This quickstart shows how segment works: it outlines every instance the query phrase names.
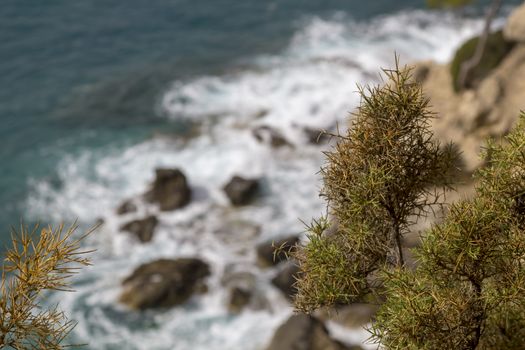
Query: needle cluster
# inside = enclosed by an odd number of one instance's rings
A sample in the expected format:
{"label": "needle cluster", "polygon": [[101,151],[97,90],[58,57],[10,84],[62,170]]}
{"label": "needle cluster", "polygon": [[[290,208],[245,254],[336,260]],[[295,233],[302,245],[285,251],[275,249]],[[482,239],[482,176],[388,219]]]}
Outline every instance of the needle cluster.
{"label": "needle cluster", "polygon": [[72,236],[78,227],[74,225],[66,229],[61,225],[55,228],[49,227],[39,231],[37,226],[31,231],[26,227],[22,225],[18,233],[14,229],[12,235],[12,247],[7,251],[2,270],[2,279],[0,287],[0,348],[10,348],[22,350],[29,349],[49,350],[54,349],[63,349],[67,346],[61,344],[75,325],[58,308],[42,309],[39,300],[43,291],[49,290],[72,291],[69,282],[70,277],[77,272],[80,267],[89,265],[89,260],[83,255],[89,251],[81,251],[80,242],[87,234],[77,239]]}

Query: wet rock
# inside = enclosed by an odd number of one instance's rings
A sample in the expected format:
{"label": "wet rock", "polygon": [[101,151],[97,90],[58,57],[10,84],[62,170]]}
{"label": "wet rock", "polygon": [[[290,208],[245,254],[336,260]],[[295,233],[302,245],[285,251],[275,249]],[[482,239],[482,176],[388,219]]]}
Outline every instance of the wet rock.
{"label": "wet rock", "polygon": [[228,308],[231,313],[237,314],[241,312],[247,305],[249,305],[252,298],[252,293],[250,290],[240,287],[234,287],[230,293],[230,298]]}
{"label": "wet rock", "polygon": [[259,266],[263,267],[267,267],[276,265],[281,262],[287,260],[287,256],[292,252],[296,245],[299,241],[299,236],[293,235],[277,241],[270,241],[262,243],[257,246],[257,261]]}
{"label": "wet rock", "polygon": [[266,143],[270,144],[272,147],[277,148],[285,146],[292,146],[281,133],[275,129],[271,127],[267,126],[259,126],[252,130],[254,136],[259,142]]}
{"label": "wet rock", "polygon": [[268,115],[270,111],[267,109],[261,109],[254,114],[253,118],[256,119],[260,119]]}
{"label": "wet rock", "polygon": [[348,348],[341,343],[331,338],[328,331],[322,322],[315,318],[304,314],[297,314],[292,316],[283,324],[277,329],[267,349],[268,350],[344,350]]}
{"label": "wet rock", "polygon": [[414,66],[413,74],[413,78],[417,83],[421,83],[425,82],[429,75],[430,69],[429,64],[430,66],[431,62],[425,62],[421,64],[420,64],[415,67]]}
{"label": "wet rock", "polygon": [[126,200],[117,207],[116,211],[118,215],[122,215],[130,213],[135,212],[137,211],[137,207],[133,202],[132,200]]}
{"label": "wet rock", "polygon": [[295,285],[300,270],[296,263],[291,261],[284,266],[271,281],[273,285],[279,289],[289,300],[293,300],[294,297],[297,292],[297,289]]}
{"label": "wet rock", "polygon": [[156,170],[156,176],[151,189],[145,196],[146,200],[152,203],[157,203],[162,211],[167,211],[181,208],[187,205],[191,199],[191,190],[187,182],[185,175],[178,169],[172,169],[160,168]]}
{"label": "wet rock", "polygon": [[94,227],[97,227],[98,228],[104,225],[105,224],[105,220],[102,218],[97,218],[95,221]]}
{"label": "wet rock", "polygon": [[251,272],[242,269],[247,268],[243,265],[230,265],[226,267],[221,282],[222,286],[230,290],[228,304],[228,308],[231,313],[238,313],[248,307],[253,310],[267,309],[271,307],[263,291],[257,287],[257,277]]}
{"label": "wet rock", "polygon": [[259,235],[261,231],[261,227],[254,223],[246,220],[238,219],[225,219],[223,223],[218,228],[214,230],[214,234],[226,243],[235,245],[236,244],[244,244],[244,245],[248,242],[253,242]]}
{"label": "wet rock", "polygon": [[331,136],[322,130],[313,128],[306,127],[303,129],[309,143],[314,144],[325,144],[329,142]]}
{"label": "wet rock", "polygon": [[136,236],[143,243],[151,241],[156,227],[158,223],[158,219],[154,215],[141,219],[132,221],[125,224],[121,227],[121,230],[129,232]]}
{"label": "wet rock", "polygon": [[244,264],[228,264],[224,270],[224,274],[221,279],[221,285],[227,288],[240,286],[244,289],[251,289],[255,288],[256,284],[256,277],[253,273],[242,269],[245,268]]}
{"label": "wet rock", "polygon": [[321,310],[316,314],[321,320],[326,321],[330,320],[348,328],[360,328],[372,322],[373,319],[379,307],[378,305],[363,303],[353,303],[355,304],[344,305],[332,308]]}
{"label": "wet rock", "polygon": [[519,42],[525,42],[525,4],[523,4],[517,8],[512,12],[508,18],[505,26],[503,32],[505,39],[512,41]]}
{"label": "wet rock", "polygon": [[255,179],[246,179],[239,176],[234,176],[224,187],[223,189],[233,205],[238,206],[249,204],[254,198],[259,188],[259,180]]}
{"label": "wet rock", "polygon": [[211,273],[208,264],[199,259],[193,258],[182,258],[174,260],[166,259],[161,259],[148,263],[142,265],[123,281],[123,291],[120,297],[120,301],[132,308],[142,310],[151,308],[172,307],[184,303],[196,292],[202,291],[203,279]]}

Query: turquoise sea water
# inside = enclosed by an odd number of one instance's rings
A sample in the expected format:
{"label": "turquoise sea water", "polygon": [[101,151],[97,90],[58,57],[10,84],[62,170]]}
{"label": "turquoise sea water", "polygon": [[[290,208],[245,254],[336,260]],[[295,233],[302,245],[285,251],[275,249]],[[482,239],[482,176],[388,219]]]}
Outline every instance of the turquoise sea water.
{"label": "turquoise sea water", "polygon": [[176,122],[165,120],[155,108],[157,100],[169,82],[200,75],[223,72],[258,55],[276,53],[284,47],[305,18],[312,16],[329,16],[338,11],[348,13],[354,18],[362,19],[408,7],[421,7],[420,1],[372,1],[364,4],[359,1],[311,1],[289,0],[285,1],[229,0],[212,1],[162,0],[153,2],[141,0],[117,1],[112,0],[76,1],[30,1],[4,0],[0,12],[0,119],[0,136],[3,142],[0,151],[1,172],[0,177],[0,226],[3,232],[22,218],[28,221],[35,220],[26,214],[24,199],[30,190],[29,181],[47,178],[57,186],[58,160],[67,155],[74,155],[86,149],[125,146],[148,137],[157,130],[184,132]]}
{"label": "turquoise sea water", "polygon": [[[300,219],[307,221],[321,212],[325,205],[318,199],[319,179],[316,173],[323,161],[320,147],[306,143],[303,128],[322,129],[341,123],[356,104],[355,83],[378,83],[378,69],[391,65],[396,51],[404,62],[421,59],[448,60],[457,44],[481,29],[480,7],[473,7],[460,14],[427,10],[423,1],[285,0],[266,1],[254,0],[146,0],[39,1],[3,0],[0,10],[0,162],[0,244],[7,241],[8,226],[24,222],[53,223],[78,219],[84,228],[102,217],[106,224],[87,243],[97,250],[93,265],[75,280],[76,293],[51,296],[49,303],[59,302],[66,313],[79,322],[72,340],[89,344],[89,349],[263,349],[274,329],[292,312],[288,304],[269,282],[273,272],[260,270],[254,264],[253,246],[258,242],[303,230]],[[117,305],[120,282],[137,265],[159,257],[199,256],[213,265],[209,293],[184,307],[168,311],[137,314]],[[113,210],[125,198],[138,198],[146,189],[156,166],[180,167],[187,175],[195,195],[191,205],[181,211],[160,214],[156,208],[142,206],[136,215],[157,214],[161,222],[151,243],[142,246],[120,231],[120,225],[136,216],[118,217]],[[232,271],[253,273],[260,296],[272,307],[250,311],[234,317],[224,307],[228,291],[221,283],[221,278]],[[263,178],[263,197],[252,206],[231,211],[220,189],[233,174]],[[255,140],[252,129],[268,125],[285,136],[292,146],[277,150]],[[243,231],[220,234],[240,222],[261,228],[257,238]],[[519,1],[508,1],[506,12]],[[353,341],[362,337],[358,330]]]}

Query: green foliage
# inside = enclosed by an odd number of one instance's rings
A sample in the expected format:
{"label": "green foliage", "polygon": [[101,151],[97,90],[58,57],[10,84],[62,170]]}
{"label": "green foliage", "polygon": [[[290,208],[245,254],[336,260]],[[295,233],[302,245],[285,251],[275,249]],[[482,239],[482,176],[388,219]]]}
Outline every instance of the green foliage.
{"label": "green foliage", "polygon": [[389,296],[380,310],[374,329],[375,339],[388,349],[522,349],[525,336],[525,191],[525,115],[518,126],[505,138],[506,144],[489,143],[486,153],[490,164],[476,174],[479,180],[476,198],[469,200],[464,200],[452,206],[445,221],[431,229],[423,240],[422,246],[415,251],[420,263],[415,271],[399,269],[385,272],[385,294]]}
{"label": "green foliage", "polygon": [[44,290],[52,290],[71,291],[68,279],[82,266],[89,265],[89,260],[81,255],[88,252],[80,250],[80,242],[90,231],[79,239],[71,239],[77,226],[72,226],[64,231],[64,227],[61,225],[56,228],[43,228],[37,236],[37,226],[30,233],[27,227],[22,226],[19,233],[12,231],[12,247],[7,251],[6,256],[2,269],[2,281],[0,287],[0,348],[11,348],[20,350],[39,349],[37,350],[63,349],[67,346],[61,344],[74,326],[73,322],[67,319],[63,312],[59,311],[56,307],[48,310],[44,309],[40,306],[39,298]]}
{"label": "green foliage", "polygon": [[347,135],[340,135],[335,148],[326,154],[327,163],[321,170],[324,182],[322,193],[327,201],[332,222],[324,217],[310,227],[309,243],[294,253],[302,273],[296,284],[298,291],[295,302],[297,308],[306,311],[310,311],[320,306],[353,301],[376,289],[378,282],[372,276],[385,266],[402,266],[404,261],[401,243],[403,236],[418,217],[426,214],[431,205],[439,202],[443,190],[450,182],[449,170],[453,168],[456,156],[450,147],[441,147],[434,141],[430,126],[432,115],[428,109],[428,100],[424,97],[420,86],[412,82],[410,69],[402,69],[396,64],[395,70],[383,70],[388,80],[383,86],[360,88],[361,102],[353,116]]}
{"label": "green foliage", "polygon": [[427,0],[427,6],[432,7],[430,8],[447,7],[460,7],[465,6],[473,2],[473,0]]}
{"label": "green foliage", "polygon": [[[509,53],[513,46],[513,43],[506,41],[503,37],[502,31],[500,30],[490,34],[487,38],[486,46],[480,61],[470,72],[467,78],[466,87],[474,87],[482,80],[489,75],[492,70],[499,65],[505,56]],[[458,80],[462,64],[473,56],[479,41],[480,36],[477,36],[465,42],[457,51],[451,63],[450,68],[455,91],[459,91]]]}

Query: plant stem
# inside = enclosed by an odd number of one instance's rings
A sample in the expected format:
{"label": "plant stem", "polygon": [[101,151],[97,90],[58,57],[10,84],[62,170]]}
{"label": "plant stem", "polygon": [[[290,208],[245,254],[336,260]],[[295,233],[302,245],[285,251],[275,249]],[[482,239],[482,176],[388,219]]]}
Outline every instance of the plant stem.
{"label": "plant stem", "polygon": [[491,5],[485,16],[485,22],[484,26],[483,31],[478,41],[475,51],[474,55],[470,58],[462,63],[461,66],[458,78],[458,86],[460,90],[466,88],[467,79],[473,68],[475,68],[480,62],[483,56],[490,31],[491,25],[494,18],[497,14],[502,4],[502,0],[493,0]]}
{"label": "plant stem", "polygon": [[402,248],[401,239],[401,235],[399,225],[397,225],[397,221],[395,224],[394,231],[397,249],[398,249],[398,256],[397,263],[399,267],[403,267],[404,265],[404,258]]}

